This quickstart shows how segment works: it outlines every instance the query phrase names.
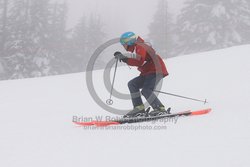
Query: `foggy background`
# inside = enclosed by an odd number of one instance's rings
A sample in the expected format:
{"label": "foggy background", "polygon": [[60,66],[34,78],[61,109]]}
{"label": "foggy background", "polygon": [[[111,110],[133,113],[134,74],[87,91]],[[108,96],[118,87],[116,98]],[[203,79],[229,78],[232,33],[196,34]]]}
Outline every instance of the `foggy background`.
{"label": "foggy background", "polygon": [[[84,15],[82,14],[88,15],[95,14],[100,15],[105,23],[104,26],[105,31],[112,37],[115,36],[120,36],[122,32],[125,32],[129,30],[132,30],[139,33],[143,36],[149,32],[148,27],[153,18],[153,16],[157,9],[158,0],[154,1],[150,0],[109,0],[105,1],[101,0],[71,0],[66,2],[69,6],[68,10],[68,14],[67,27],[71,28],[78,23],[79,19]],[[185,0],[177,0],[169,2],[168,10],[173,14],[178,14],[183,6]],[[64,0],[57,0],[57,2],[64,2]]]}
{"label": "foggy background", "polygon": [[[250,2],[246,0],[177,0],[173,1],[169,0],[128,0],[124,1],[118,0],[109,0],[105,1],[101,0],[0,0],[0,80],[26,78],[80,72],[85,71],[89,59],[95,50],[102,44],[108,40],[119,37],[123,33],[127,31],[132,31],[139,35],[152,45],[163,58],[168,58],[193,53],[223,48],[250,43]],[[104,68],[107,63],[112,57],[113,53],[118,50],[124,52],[124,50],[118,43],[102,52],[95,65],[96,69]]]}

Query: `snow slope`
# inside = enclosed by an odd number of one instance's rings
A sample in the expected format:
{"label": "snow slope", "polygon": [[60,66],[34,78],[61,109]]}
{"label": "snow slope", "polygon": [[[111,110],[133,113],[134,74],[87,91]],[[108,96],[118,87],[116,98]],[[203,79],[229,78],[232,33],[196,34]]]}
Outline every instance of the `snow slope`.
{"label": "snow slope", "polygon": [[[62,167],[77,166],[118,166],[122,167],[133,166],[142,166],[146,167],[157,166],[166,166],[177,167],[181,166],[204,167],[218,166],[233,167],[237,166],[244,167],[250,167],[249,155],[250,151],[250,78],[250,44],[216,51],[183,56],[166,60],[170,76],[164,80],[162,91],[170,92],[202,99],[208,98],[208,105],[163,95],[159,97],[167,105],[172,107],[174,111],[205,108],[209,107],[213,109],[212,113],[202,116],[182,118],[175,124],[158,122],[154,124],[150,123],[137,124],[144,126],[156,126],[168,125],[166,130],[88,130],[75,126],[72,122],[72,116],[82,116],[86,117],[98,115],[113,115],[105,111],[94,102],[87,90],[84,73],[32,79],[5,81],[0,81],[0,166],[13,167],[53,167],[58,166]],[[120,92],[128,93],[126,84],[129,79],[138,74],[134,68],[130,70],[125,66],[119,67],[115,86]],[[109,96],[100,78],[103,70],[95,71],[96,88],[100,93],[101,98],[105,101]],[[131,102],[114,99],[114,107],[119,107],[125,109],[131,108]]]}

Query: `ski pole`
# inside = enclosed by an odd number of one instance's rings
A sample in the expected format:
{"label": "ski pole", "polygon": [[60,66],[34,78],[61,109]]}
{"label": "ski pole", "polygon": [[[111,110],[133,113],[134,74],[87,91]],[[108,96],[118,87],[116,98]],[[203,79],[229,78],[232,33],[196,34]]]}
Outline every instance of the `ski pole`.
{"label": "ski pole", "polygon": [[195,101],[202,102],[205,104],[208,103],[206,99],[204,100],[197,99],[189,97],[187,97],[183,96],[170,93],[160,91],[156,90],[153,91],[156,92],[168,95],[177,97],[191,100]]}
{"label": "ski pole", "polygon": [[112,105],[113,104],[113,100],[111,99],[113,91],[114,85],[116,74],[118,62],[118,59],[116,59],[115,69],[114,72],[112,84],[110,94],[110,98],[106,100],[106,102],[108,105]]}

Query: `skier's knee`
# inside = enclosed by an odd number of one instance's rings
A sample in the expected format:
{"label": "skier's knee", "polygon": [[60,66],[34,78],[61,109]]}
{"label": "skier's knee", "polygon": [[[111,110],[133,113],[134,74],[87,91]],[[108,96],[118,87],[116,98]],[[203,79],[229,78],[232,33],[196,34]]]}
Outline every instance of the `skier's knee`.
{"label": "skier's knee", "polygon": [[152,94],[152,90],[148,89],[142,89],[142,91],[141,92],[144,97],[147,97],[151,95]]}
{"label": "skier's knee", "polygon": [[130,81],[129,81],[127,85],[128,85],[128,88],[132,88],[135,87],[135,86],[132,80]]}

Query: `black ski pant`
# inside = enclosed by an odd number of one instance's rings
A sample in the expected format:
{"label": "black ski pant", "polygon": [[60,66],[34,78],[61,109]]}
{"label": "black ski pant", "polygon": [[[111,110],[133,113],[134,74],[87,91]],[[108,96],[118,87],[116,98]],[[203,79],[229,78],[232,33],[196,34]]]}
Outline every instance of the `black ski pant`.
{"label": "black ski pant", "polygon": [[[135,78],[128,82],[128,87],[130,91],[131,96],[133,105],[135,107],[143,104],[141,97],[141,93],[143,95],[151,107],[154,109],[160,106],[164,106],[163,105],[154,93],[153,91],[158,83],[160,82],[163,77],[163,75],[159,74],[148,74],[150,75],[143,76],[141,75]],[[142,89],[141,91],[140,93],[140,89]]]}

